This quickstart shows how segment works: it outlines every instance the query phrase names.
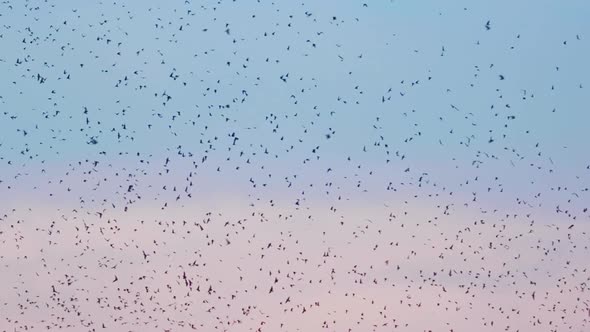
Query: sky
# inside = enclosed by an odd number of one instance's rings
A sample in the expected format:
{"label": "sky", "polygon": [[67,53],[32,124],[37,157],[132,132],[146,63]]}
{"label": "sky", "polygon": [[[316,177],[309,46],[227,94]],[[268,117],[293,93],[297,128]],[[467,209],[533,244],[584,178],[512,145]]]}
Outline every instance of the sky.
{"label": "sky", "polygon": [[46,1],[5,1],[0,4],[0,222],[0,331],[473,331],[587,331],[590,321],[588,246],[590,238],[590,169],[587,101],[590,49],[590,3],[583,1],[323,1],[319,2],[255,1]]}

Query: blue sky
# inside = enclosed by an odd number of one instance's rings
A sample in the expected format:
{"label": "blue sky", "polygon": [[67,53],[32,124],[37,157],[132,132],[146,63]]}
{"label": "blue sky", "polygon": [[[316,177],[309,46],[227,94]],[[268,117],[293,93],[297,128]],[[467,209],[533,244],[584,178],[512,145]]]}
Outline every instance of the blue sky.
{"label": "blue sky", "polygon": [[[376,305],[350,300],[343,294],[352,289],[404,315],[410,330],[455,326],[460,331],[479,327],[497,312],[483,303],[465,317],[440,312],[437,307],[419,309],[396,301],[410,293],[419,303],[433,303],[442,297],[466,309],[471,300],[459,285],[480,282],[471,274],[488,266],[494,273],[494,294],[470,284],[480,298],[497,296],[497,306],[518,305],[523,311],[511,328],[530,331],[542,325],[529,325],[545,313],[543,308],[559,302],[567,309],[567,322],[551,316],[559,327],[584,329],[587,306],[560,293],[559,276],[572,276],[570,292],[581,291],[590,215],[587,210],[589,178],[587,97],[590,47],[590,5],[585,1],[394,1],[370,2],[348,1],[297,2],[91,1],[4,2],[0,6],[0,192],[1,199],[0,256],[0,279],[14,287],[18,273],[32,276],[21,287],[35,285],[36,276],[47,274],[50,281],[58,284],[70,261],[110,280],[112,272],[96,266],[105,257],[119,261],[122,282],[133,280],[135,265],[150,273],[154,288],[178,280],[161,274],[173,263],[200,278],[235,285],[237,294],[256,284],[260,274],[301,258],[303,243],[317,270],[302,262],[298,272],[329,280],[334,265],[341,282],[317,289],[297,280],[297,312],[308,302],[332,303],[307,320],[278,310],[276,298],[258,290],[248,297],[268,311],[235,330],[255,329],[265,319],[273,330],[319,330],[326,316],[338,317],[337,331],[358,325],[364,331],[386,320]],[[49,290],[38,286],[30,291],[51,309],[19,313],[19,296],[12,292],[2,311],[10,313],[0,327],[42,326],[53,319],[57,301]],[[409,288],[441,265],[440,254],[466,274],[433,281],[424,292]],[[358,286],[349,267],[358,265],[367,256],[363,271],[375,278],[398,280],[409,289]],[[111,281],[80,277],[80,288],[89,293],[100,291],[111,302],[121,295]],[[171,222],[205,220],[214,216],[206,237],[185,234]],[[149,329],[172,328],[171,317],[196,322],[192,314],[182,310],[150,318]],[[82,305],[86,320],[111,324],[115,313],[88,303]],[[201,294],[187,296],[205,329],[224,326],[199,305]],[[197,273],[186,264],[197,250],[224,260],[204,259],[215,268]],[[258,259],[265,244],[254,236],[290,247],[264,261]],[[141,259],[139,246],[154,246],[157,239],[163,242],[147,262]],[[361,325],[346,312],[343,302],[355,313],[374,315]],[[245,285],[233,279],[237,265],[249,281]],[[321,261],[327,246],[337,255],[332,263]],[[241,313],[228,308],[223,317],[235,323]],[[127,325],[146,317],[129,309]],[[528,295],[536,289],[537,294],[547,293],[542,306]],[[67,316],[73,331],[83,324],[76,316]],[[243,220],[243,226],[227,231],[228,220]],[[555,246],[555,240],[563,241],[548,259],[545,246]],[[462,248],[460,254],[449,251],[451,238]],[[540,288],[534,288],[523,275],[535,275]],[[441,318],[419,322],[424,313]],[[185,294],[176,284],[168,294]],[[395,249],[381,249],[396,241],[402,241]],[[402,272],[388,270],[402,261]],[[516,278],[517,284],[504,283],[502,278]],[[287,287],[276,293],[294,296]],[[221,308],[223,300],[206,298]],[[82,233],[81,222],[93,227]],[[475,223],[481,231],[465,230]],[[440,293],[441,284],[452,294]],[[500,314],[496,321],[511,322]],[[514,258],[514,249],[525,257]],[[219,291],[224,300],[231,293]]]}

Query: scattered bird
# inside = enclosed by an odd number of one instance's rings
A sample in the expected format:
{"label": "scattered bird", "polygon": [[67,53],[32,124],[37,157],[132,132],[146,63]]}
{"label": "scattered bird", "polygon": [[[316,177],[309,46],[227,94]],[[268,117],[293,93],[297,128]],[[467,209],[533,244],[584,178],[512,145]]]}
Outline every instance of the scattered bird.
{"label": "scattered bird", "polygon": [[[542,6],[516,24],[500,6],[419,8],[424,20],[407,20],[408,8],[391,4],[309,2],[291,6],[281,2],[185,1],[156,5],[150,2],[89,2],[82,5],[71,1],[12,1],[0,3],[1,74],[0,115],[0,325],[6,331],[457,331],[589,331],[590,303],[588,299],[590,226],[589,199],[590,163],[587,158],[586,69],[582,17],[550,12]],[[525,33],[528,25],[545,39]],[[503,23],[490,35],[491,21]],[[542,24],[551,13],[555,24]]]}

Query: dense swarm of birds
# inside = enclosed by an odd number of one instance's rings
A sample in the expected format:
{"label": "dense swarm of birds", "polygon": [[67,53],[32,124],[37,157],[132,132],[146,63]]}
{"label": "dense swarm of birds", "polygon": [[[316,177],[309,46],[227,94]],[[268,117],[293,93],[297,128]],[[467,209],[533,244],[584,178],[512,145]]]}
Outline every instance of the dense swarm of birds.
{"label": "dense swarm of birds", "polygon": [[0,331],[475,331],[588,331],[590,327],[590,211],[590,166],[586,83],[589,76],[588,3],[500,2],[484,6],[468,1],[387,2],[139,1],[10,0],[0,5]]}

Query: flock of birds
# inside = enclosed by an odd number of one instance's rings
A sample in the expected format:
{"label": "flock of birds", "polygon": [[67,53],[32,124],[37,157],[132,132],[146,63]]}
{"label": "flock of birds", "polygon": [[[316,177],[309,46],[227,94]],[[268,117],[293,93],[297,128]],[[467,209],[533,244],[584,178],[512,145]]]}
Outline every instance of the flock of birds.
{"label": "flock of birds", "polygon": [[590,49],[583,12],[564,4],[550,24],[540,13],[553,7],[536,3],[525,18],[518,10],[466,2],[336,2],[298,3],[259,1],[43,1],[25,0],[0,3],[0,305],[0,331],[522,331],[588,331],[590,327],[590,194],[587,119],[584,108]]}

